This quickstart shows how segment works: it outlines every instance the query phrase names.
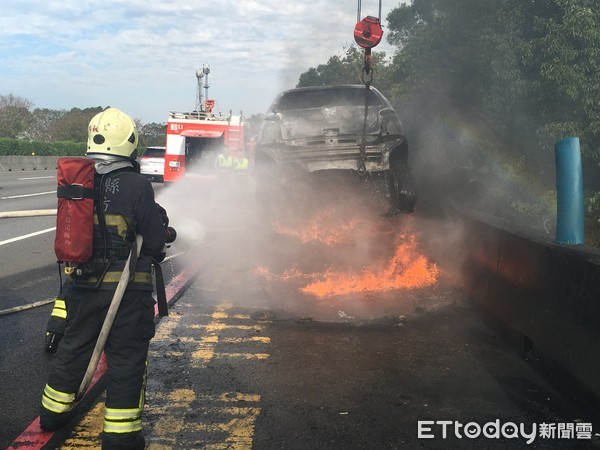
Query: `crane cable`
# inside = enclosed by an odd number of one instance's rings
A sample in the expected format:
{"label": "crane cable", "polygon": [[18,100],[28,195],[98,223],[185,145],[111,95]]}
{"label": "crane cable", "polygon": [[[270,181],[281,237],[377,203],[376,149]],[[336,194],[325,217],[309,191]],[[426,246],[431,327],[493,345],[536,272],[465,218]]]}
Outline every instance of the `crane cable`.
{"label": "crane cable", "polygon": [[361,140],[359,148],[360,154],[357,163],[357,169],[360,175],[366,174],[366,142],[367,134],[368,112],[368,105],[370,89],[370,81],[365,83],[365,97],[364,116],[362,133]]}
{"label": "crane cable", "polygon": [[[366,145],[368,116],[368,107],[370,88],[373,78],[372,61],[371,48],[364,48],[364,63],[361,72],[360,78],[365,86],[365,97],[364,116],[362,133],[362,137],[359,148],[360,153],[357,163],[357,169],[360,175],[366,174]],[[359,23],[361,19],[362,0],[358,0],[357,13],[357,23]],[[381,23],[382,0],[379,0],[379,14],[378,19]]]}
{"label": "crane cable", "polygon": [[[361,18],[362,0],[358,0],[357,11],[357,23],[360,22]],[[381,23],[382,5],[382,0],[379,0],[379,11],[378,18]]]}

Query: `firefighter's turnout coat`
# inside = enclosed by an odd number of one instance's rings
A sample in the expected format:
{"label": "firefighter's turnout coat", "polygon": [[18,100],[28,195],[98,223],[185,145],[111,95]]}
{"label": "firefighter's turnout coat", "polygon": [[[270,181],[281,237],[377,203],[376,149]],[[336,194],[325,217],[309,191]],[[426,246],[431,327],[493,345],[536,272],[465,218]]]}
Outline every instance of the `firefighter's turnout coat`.
{"label": "firefighter's turnout coat", "polygon": [[162,216],[155,201],[151,182],[130,167],[122,167],[111,171],[109,166],[105,174],[95,174],[94,260],[79,275],[75,273],[67,278],[61,298],[66,318],[65,334],[49,368],[48,380],[43,393],[40,420],[42,428],[52,430],[64,424],[74,406],[76,394],[84,375],[105,317],[136,234],[143,235],[143,246],[106,343],[105,350],[108,366],[108,377],[103,440],[103,448],[135,448],[141,428],[141,416],[144,404],[146,362],[149,342],[154,335],[154,300],[152,296],[153,285],[151,275],[152,258],[162,254],[165,243],[165,230]]}

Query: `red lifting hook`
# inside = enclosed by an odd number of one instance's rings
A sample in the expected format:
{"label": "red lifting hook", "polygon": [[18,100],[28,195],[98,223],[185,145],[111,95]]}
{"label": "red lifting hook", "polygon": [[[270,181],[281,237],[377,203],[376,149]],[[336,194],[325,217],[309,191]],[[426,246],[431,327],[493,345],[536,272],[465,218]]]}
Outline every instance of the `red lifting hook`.
{"label": "red lifting hook", "polygon": [[361,47],[368,49],[375,47],[380,43],[383,35],[383,31],[379,19],[371,16],[368,16],[356,24],[354,31],[354,37],[357,44]]}

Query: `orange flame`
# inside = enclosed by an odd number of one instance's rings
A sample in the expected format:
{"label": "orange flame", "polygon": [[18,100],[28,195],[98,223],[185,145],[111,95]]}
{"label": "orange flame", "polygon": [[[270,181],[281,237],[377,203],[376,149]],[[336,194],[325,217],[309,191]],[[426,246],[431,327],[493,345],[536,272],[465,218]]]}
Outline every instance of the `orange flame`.
{"label": "orange flame", "polygon": [[255,273],[269,280],[290,281],[299,279],[311,281],[308,285],[300,288],[301,292],[313,295],[320,298],[358,293],[377,292],[383,292],[395,290],[424,288],[436,284],[439,276],[439,270],[436,264],[428,262],[426,257],[418,253],[417,244],[415,235],[402,235],[396,245],[397,245],[395,253],[391,259],[385,263],[375,264],[371,267],[364,267],[359,273],[345,272],[339,272],[329,269],[323,273],[306,274],[295,268],[286,270],[282,275],[276,275],[270,272],[268,268],[262,267],[257,268]]}
{"label": "orange flame", "polygon": [[439,273],[437,265],[428,262],[425,256],[417,254],[416,246],[416,240],[413,234],[406,243],[402,243],[397,246],[395,253],[386,266],[377,268],[366,267],[358,274],[347,272],[335,272],[331,270],[326,271],[318,280],[309,284],[301,289],[302,292],[311,294],[321,298],[326,297],[356,293],[377,292],[405,289],[415,289],[430,286],[436,284]]}
{"label": "orange flame", "polygon": [[347,223],[339,223],[339,219],[337,220],[335,209],[329,209],[316,214],[304,226],[300,227],[294,226],[294,228],[286,226],[280,223],[273,224],[274,230],[280,234],[298,239],[305,244],[311,242],[318,241],[329,247],[333,247],[339,244],[348,243],[352,232],[357,228],[359,221],[354,219],[351,220]]}
{"label": "orange flame", "polygon": [[302,278],[310,278],[310,275],[307,275],[295,268],[286,270],[283,274],[279,275],[273,274],[267,267],[261,266],[255,269],[254,273],[266,279],[271,281],[275,280],[282,281],[289,281],[293,279]]}

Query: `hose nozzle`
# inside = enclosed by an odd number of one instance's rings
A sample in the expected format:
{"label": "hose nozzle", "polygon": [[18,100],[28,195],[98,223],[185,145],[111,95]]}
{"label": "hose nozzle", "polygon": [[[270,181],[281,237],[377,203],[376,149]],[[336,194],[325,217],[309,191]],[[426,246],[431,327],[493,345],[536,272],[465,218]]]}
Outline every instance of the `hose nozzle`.
{"label": "hose nozzle", "polygon": [[177,233],[175,229],[172,227],[168,226],[165,230],[166,236],[165,241],[168,245],[169,244],[175,241],[177,237]]}

